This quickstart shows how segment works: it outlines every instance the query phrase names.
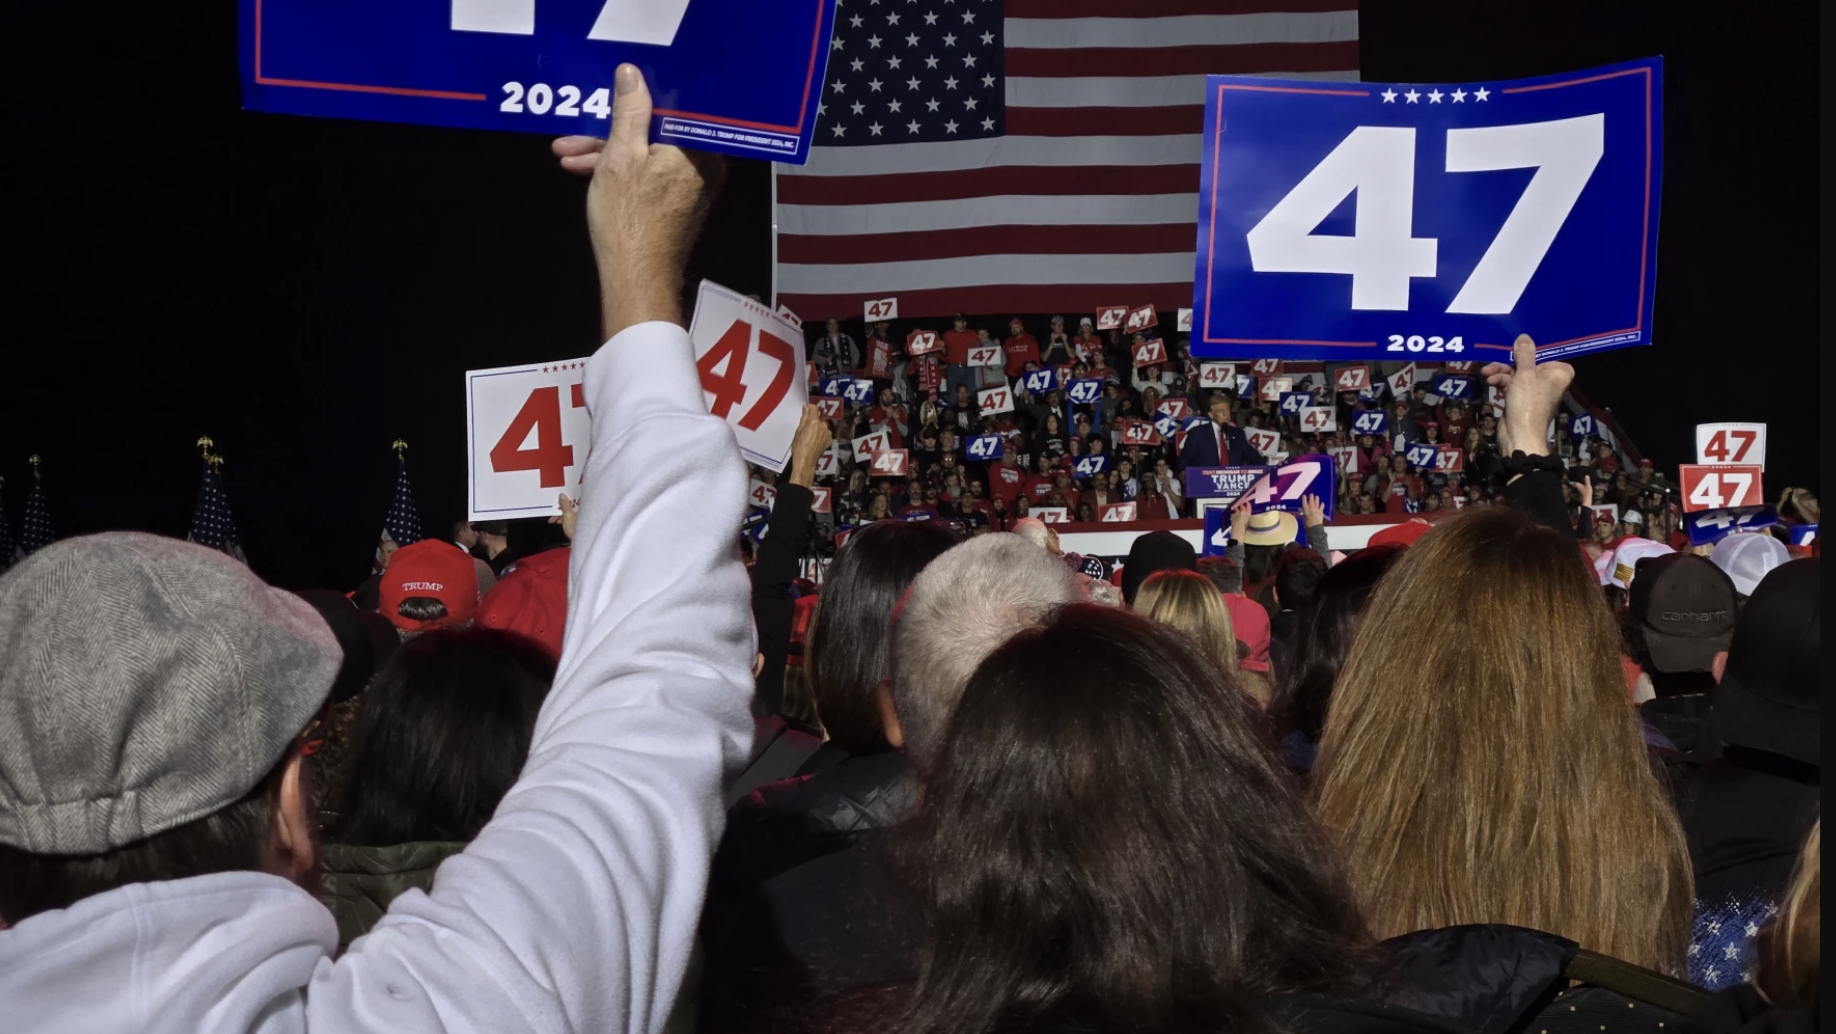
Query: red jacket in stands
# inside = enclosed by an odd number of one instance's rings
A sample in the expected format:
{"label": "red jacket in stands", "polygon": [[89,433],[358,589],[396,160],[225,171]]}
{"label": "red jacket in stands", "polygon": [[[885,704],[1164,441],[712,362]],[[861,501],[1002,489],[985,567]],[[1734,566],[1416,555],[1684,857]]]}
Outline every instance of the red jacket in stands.
{"label": "red jacket in stands", "polygon": [[1040,354],[1038,341],[1032,334],[1022,333],[1008,337],[1002,346],[1006,356],[1005,374],[1010,378],[1019,377],[1023,372],[1027,362],[1040,362]]}
{"label": "red jacket in stands", "polygon": [[1023,484],[1023,490],[1033,505],[1039,505],[1050,495],[1055,488],[1055,478],[1045,475],[1033,475],[1028,477]]}
{"label": "red jacket in stands", "polygon": [[968,351],[976,345],[979,339],[977,333],[971,330],[956,331],[951,329],[943,334],[946,363],[960,365],[966,363]]}
{"label": "red jacket in stands", "polygon": [[997,463],[989,469],[989,493],[991,497],[1002,499],[1011,510],[1014,499],[1020,494],[1027,475],[1019,468],[1003,463]]}

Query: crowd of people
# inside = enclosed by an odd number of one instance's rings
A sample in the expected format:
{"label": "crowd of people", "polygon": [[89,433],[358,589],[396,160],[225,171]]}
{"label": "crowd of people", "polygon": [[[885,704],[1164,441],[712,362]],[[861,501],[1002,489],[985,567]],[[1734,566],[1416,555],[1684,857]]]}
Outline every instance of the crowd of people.
{"label": "crowd of people", "polygon": [[[1401,422],[1479,442],[1492,464],[1457,487],[1489,505],[1390,527],[1350,556],[1326,549],[1317,498],[1283,536],[1255,533],[1271,516],[1235,509],[1228,554],[1202,557],[1174,531],[1140,534],[1119,567],[1063,553],[1053,528],[1022,509],[1039,485],[1075,509],[1109,496],[1164,500],[1182,463],[1241,459],[1242,428],[1278,418],[1229,396],[1203,399],[1213,424],[1134,455],[1109,436],[1116,415],[1155,411],[1158,387],[1114,384],[1109,412],[983,417],[959,404],[985,374],[928,364],[942,399],[895,418],[896,386],[877,420],[926,453],[912,483],[831,494],[854,526],[819,585],[801,575],[824,458],[875,413],[804,414],[760,536],[736,549],[751,480],[728,423],[709,416],[679,304],[682,270],[717,175],[711,165],[646,139],[651,99],[635,68],[620,67],[612,137],[556,141],[562,168],[588,175],[587,220],[601,277],[605,335],[583,385],[595,418],[582,499],[563,499],[554,548],[517,554],[494,524],[403,546],[356,592],[284,593],[223,552],[146,534],[108,533],[46,545],[0,576],[0,1022],[17,1031],[629,1031],[1093,1034],[1816,1031],[1820,1007],[1819,558],[1762,534],[1729,537],[1706,556],[1585,526],[1554,421],[1575,372],[1519,339],[1513,358],[1473,374],[1502,393],[1501,411],[1472,424],[1458,405],[1397,398]],[[1346,478],[1338,505],[1398,497],[1425,510],[1438,490],[1372,463],[1373,487]],[[1582,457],[1595,491],[1657,489],[1597,448]],[[1021,445],[979,472],[952,443],[988,425]],[[1061,459],[1113,454],[1118,481],[1066,487]],[[852,361],[838,340],[811,348],[819,363]],[[1051,336],[1038,360],[1078,347]]]}
{"label": "crowd of people", "polygon": [[[860,343],[833,317],[812,332],[807,346],[817,390],[853,383],[872,384],[863,402],[827,396],[835,462],[819,479],[833,501],[816,523],[827,536],[882,518],[955,520],[969,530],[1007,530],[1044,507],[1066,522],[1098,521],[1106,504],[1133,502],[1138,520],[1192,517],[1199,501],[1187,498],[1187,467],[1262,466],[1309,454],[1329,453],[1335,458],[1334,512],[1347,515],[1436,513],[1499,501],[1506,474],[1499,439],[1500,408],[1477,378],[1458,373],[1468,397],[1435,396],[1445,364],[1393,362],[1365,369],[1363,389],[1333,390],[1347,364],[1321,364],[1307,372],[1207,376],[1184,334],[1160,342],[1161,331],[1096,330],[1094,318],[1054,316],[1037,337],[1023,317],[976,319],[957,314],[945,329],[920,321],[869,324]],[[1678,489],[1645,459],[1627,464],[1588,414],[1557,411],[1553,449],[1569,473],[1562,489],[1574,524],[1582,538],[1644,538],[1679,545],[1683,536]],[[869,442],[908,453],[908,467],[898,474],[876,474],[858,445]],[[1331,429],[1304,430],[1301,405],[1331,410]],[[983,413],[979,392],[1004,387],[1006,409]],[[1139,349],[1158,341],[1166,360],[1133,365]],[[969,365],[977,349],[1002,357],[995,365]],[[1073,401],[1070,385],[1091,384],[1091,401]],[[1277,376],[1292,390],[1273,394],[1262,390]],[[779,472],[759,469],[754,476],[769,486]],[[1611,518],[1596,523],[1596,508],[1611,504]],[[1573,416],[1583,416],[1584,434],[1573,435]]]}

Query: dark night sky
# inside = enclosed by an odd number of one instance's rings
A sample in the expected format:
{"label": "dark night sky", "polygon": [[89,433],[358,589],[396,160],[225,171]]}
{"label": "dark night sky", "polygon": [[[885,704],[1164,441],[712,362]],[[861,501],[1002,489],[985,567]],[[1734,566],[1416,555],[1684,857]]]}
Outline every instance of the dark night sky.
{"label": "dark night sky", "polygon": [[[254,568],[284,586],[349,586],[364,575],[394,480],[390,440],[406,438],[417,497],[429,531],[459,515],[464,485],[462,371],[588,353],[599,339],[580,182],[555,170],[544,138],[246,114],[239,110],[233,3],[111,6],[107,19],[82,3],[34,5],[12,15],[15,45],[32,40],[30,55],[16,55],[7,108],[4,195],[8,281],[0,455],[8,516],[17,525],[31,451],[43,453],[55,517],[64,534],[129,527],[183,535],[198,487],[197,436],[209,433],[228,458],[227,486]],[[1815,305],[1817,9],[1809,3],[1740,4],[1715,11],[1653,0],[1364,1],[1361,69],[1370,81],[1455,81],[1548,73],[1654,54],[1666,56],[1666,161],[1654,346],[1580,359],[1582,384],[1665,469],[1691,457],[1693,424],[1717,418],[1770,422],[1769,496],[1788,483],[1817,484],[1819,354]],[[763,294],[769,286],[766,167],[736,161],[690,273]]]}

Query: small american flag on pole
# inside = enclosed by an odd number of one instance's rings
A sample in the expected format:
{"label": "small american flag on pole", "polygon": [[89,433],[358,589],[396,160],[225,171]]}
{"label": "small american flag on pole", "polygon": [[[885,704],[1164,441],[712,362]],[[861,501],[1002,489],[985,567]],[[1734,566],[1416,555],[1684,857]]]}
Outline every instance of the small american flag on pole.
{"label": "small american flag on pole", "polygon": [[33,455],[29,459],[33,469],[34,484],[27,498],[24,511],[20,538],[15,555],[16,560],[30,554],[56,541],[58,537],[52,522],[47,498],[43,490],[39,470],[39,456]]}
{"label": "small american flag on pole", "polygon": [[392,547],[406,546],[422,539],[418,515],[405,464],[405,444],[398,439],[395,445],[398,461],[398,473],[390,506],[386,514],[373,563],[372,575],[382,573]]}
{"label": "small american flag on pole", "polygon": [[202,480],[187,539],[192,542],[221,551],[245,563],[247,559],[240,545],[238,533],[219,469],[222,459],[206,451],[203,462]]}
{"label": "small american flag on pole", "polygon": [[809,165],[777,168],[777,299],[807,319],[856,313],[865,298],[897,295],[903,318],[970,312],[1092,312],[1101,305],[1152,303],[1165,311],[1191,305],[1205,74],[1243,74],[1338,80],[1358,79],[1357,0],[992,0],[840,0]]}
{"label": "small american flag on pole", "polygon": [[[16,547],[9,523],[6,518],[3,498],[0,498],[0,572],[4,572],[14,562]],[[4,488],[4,478],[0,478],[0,488]]]}

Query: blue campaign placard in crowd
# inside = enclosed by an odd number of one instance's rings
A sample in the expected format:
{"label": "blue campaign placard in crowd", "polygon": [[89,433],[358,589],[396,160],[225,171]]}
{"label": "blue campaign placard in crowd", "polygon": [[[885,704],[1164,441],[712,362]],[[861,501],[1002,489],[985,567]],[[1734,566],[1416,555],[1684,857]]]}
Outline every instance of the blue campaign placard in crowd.
{"label": "blue campaign placard in crowd", "polygon": [[629,61],[643,72],[654,101],[651,140],[798,165],[806,162],[831,49],[835,0],[792,0],[763,4],[737,0],[351,0],[240,0],[240,60],[244,108],[266,112],[561,135],[608,133],[616,66]]}
{"label": "blue campaign placard in crowd", "polygon": [[1757,531],[1781,523],[1776,510],[1770,506],[1715,509],[1684,514],[1685,530],[1690,546],[1710,545],[1736,533]]}
{"label": "blue campaign placard in crowd", "polygon": [[1792,545],[1808,548],[1818,541],[1819,523],[1805,523],[1788,526],[1788,533]]}
{"label": "blue campaign placard in crowd", "polygon": [[1054,369],[1043,369],[1027,372],[1023,378],[1023,387],[1030,395],[1043,395],[1057,388],[1058,372]]}
{"label": "blue campaign placard in crowd", "polygon": [[1443,399],[1469,400],[1472,396],[1472,379],[1464,376],[1440,376],[1431,381],[1430,392]]}
{"label": "blue campaign placard in crowd", "polygon": [[1435,445],[1425,442],[1415,442],[1408,445],[1404,452],[1405,461],[1409,467],[1419,470],[1432,470],[1435,464],[1436,456],[1438,451]]}
{"label": "blue campaign placard in crowd", "polygon": [[984,462],[1002,458],[1004,454],[1004,446],[1001,436],[996,433],[969,438],[965,444],[965,456],[969,462]]}
{"label": "blue campaign placard in crowd", "polygon": [[1220,506],[1207,509],[1204,515],[1204,528],[1201,555],[1208,556],[1223,556],[1228,552],[1229,540],[1229,509]]}
{"label": "blue campaign placard in crowd", "polygon": [[1255,484],[1257,480],[1273,468],[1266,466],[1227,466],[1223,467],[1188,467],[1185,471],[1186,496],[1193,499],[1220,498],[1236,499]]}
{"label": "blue campaign placard in crowd", "polygon": [[1081,379],[1069,383],[1066,396],[1069,402],[1075,404],[1087,404],[1097,402],[1101,397],[1103,386],[1103,381],[1095,379]]}
{"label": "blue campaign placard in crowd", "polygon": [[1279,404],[1279,411],[1285,415],[1297,416],[1302,408],[1313,404],[1313,399],[1310,393],[1299,392],[1282,393]]}
{"label": "blue campaign placard in crowd", "polygon": [[1592,414],[1584,413],[1570,417],[1570,431],[1571,437],[1578,440],[1593,436],[1596,430],[1595,419]]}
{"label": "blue campaign placard in crowd", "polygon": [[1354,413],[1351,422],[1351,429],[1354,433],[1378,435],[1384,434],[1388,428],[1388,414],[1381,410],[1368,410]]}
{"label": "blue campaign placard in crowd", "polygon": [[1082,456],[1074,462],[1074,476],[1078,479],[1086,479],[1109,470],[1109,456],[1104,454]]}
{"label": "blue campaign placard in crowd", "polygon": [[1527,80],[1428,84],[1334,83],[1214,75],[1207,78],[1191,349],[1196,358],[1264,357],[1353,360],[1502,359],[1519,333],[1531,334],[1546,358],[1650,343],[1662,161],[1662,59],[1651,59]]}

